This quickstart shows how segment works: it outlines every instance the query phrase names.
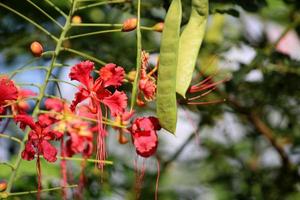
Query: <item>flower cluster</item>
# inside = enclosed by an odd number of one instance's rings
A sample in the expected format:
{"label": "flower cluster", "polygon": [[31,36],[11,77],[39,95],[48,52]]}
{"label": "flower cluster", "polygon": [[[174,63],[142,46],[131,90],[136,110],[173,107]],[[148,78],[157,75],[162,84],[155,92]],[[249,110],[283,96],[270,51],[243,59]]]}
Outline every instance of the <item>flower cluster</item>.
{"label": "flower cluster", "polygon": [[[20,129],[24,130],[28,128],[28,136],[21,154],[22,158],[29,161],[36,159],[38,176],[38,189],[41,190],[41,174],[40,159],[42,158],[51,163],[56,161],[60,152],[62,158],[61,163],[62,168],[63,184],[66,185],[67,181],[66,167],[64,157],[70,157],[80,154],[85,159],[90,158],[96,149],[96,158],[100,161],[97,166],[103,170],[107,154],[105,141],[108,133],[106,129],[107,124],[111,125],[118,133],[118,140],[120,144],[124,144],[128,143],[130,136],[135,147],[137,154],[145,158],[152,156],[156,151],[158,143],[157,131],[161,128],[157,118],[153,117],[134,117],[135,113],[133,110],[127,111],[128,99],[126,93],[120,89],[124,82],[125,78],[125,72],[123,68],[112,63],[107,64],[96,71],[93,61],[83,61],[71,67],[69,75],[70,79],[79,82],[73,101],[69,103],[65,100],[58,98],[47,98],[43,103],[45,110],[40,110],[35,121],[32,115],[28,114],[30,107],[26,100],[34,97],[36,94],[29,90],[19,88],[12,80],[4,76],[0,77],[0,115],[4,115],[11,112],[15,122],[19,125]],[[139,96],[138,100],[142,102],[154,100],[156,91],[156,80],[152,72],[147,73],[149,54],[142,52],[143,59],[139,84]],[[60,142],[60,151],[56,142]]]}

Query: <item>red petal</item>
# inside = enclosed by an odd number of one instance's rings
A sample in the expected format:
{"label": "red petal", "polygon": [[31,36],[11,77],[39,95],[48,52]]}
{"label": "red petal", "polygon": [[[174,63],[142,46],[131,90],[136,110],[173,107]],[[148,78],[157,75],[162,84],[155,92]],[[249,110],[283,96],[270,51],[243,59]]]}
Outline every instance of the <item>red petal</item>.
{"label": "red petal", "polygon": [[42,150],[42,152],[40,152],[43,156],[48,162],[55,162],[57,160],[56,155],[57,155],[57,151],[55,147],[51,145],[48,141],[44,140],[43,140],[40,145]]}
{"label": "red petal", "polygon": [[53,111],[59,112],[63,110],[64,108],[64,104],[63,100],[56,98],[49,98],[45,100],[45,105],[46,109],[51,110],[55,110]]}
{"label": "red petal", "polygon": [[155,131],[148,131],[147,130],[148,134],[142,134],[143,130],[139,136],[140,137],[135,137],[134,140],[134,144],[136,148],[137,153],[141,156],[144,157],[148,157],[152,155],[156,152],[158,141],[157,135]]}
{"label": "red petal", "polygon": [[58,119],[56,119],[52,116],[48,114],[42,114],[38,116],[38,119],[39,123],[42,127],[46,127],[58,121],[56,120]]}
{"label": "red petal", "polygon": [[36,93],[28,89],[19,89],[19,98],[26,98],[34,96],[38,95]]}
{"label": "red petal", "polygon": [[99,74],[101,79],[103,80],[104,84],[105,87],[112,86],[117,87],[122,85],[125,76],[125,72],[123,68],[119,66],[117,68],[116,64],[110,63],[108,64],[107,64],[103,67],[100,69]]}
{"label": "red petal", "polygon": [[127,106],[127,97],[125,93],[123,92],[115,91],[113,95],[110,96],[103,99],[103,103],[107,106],[108,106],[111,112],[111,115],[115,116],[119,114],[122,114]]}
{"label": "red petal", "polygon": [[47,131],[45,134],[45,137],[48,137],[52,140],[57,140],[62,138],[63,135],[64,134],[58,131],[49,130],[51,131]]}
{"label": "red petal", "polygon": [[88,98],[89,94],[89,92],[83,88],[79,88],[81,89],[75,94],[75,97],[70,107],[71,111],[73,111],[74,112],[77,105],[78,104],[87,98]]}
{"label": "red petal", "polygon": [[71,79],[72,80],[76,80],[80,82],[88,88],[90,88],[91,84],[93,83],[93,79],[91,75],[90,74],[94,68],[94,63],[90,61],[85,61],[81,62],[72,67],[69,76]]}
{"label": "red petal", "polygon": [[16,115],[14,118],[14,119],[16,123],[20,122],[20,128],[23,130],[27,127],[25,126],[29,126],[33,131],[36,127],[36,124],[34,122],[32,117],[27,115]]}
{"label": "red petal", "polygon": [[13,81],[9,79],[6,77],[0,77],[0,104],[3,104],[5,100],[16,100],[18,96],[18,91]]}
{"label": "red petal", "polygon": [[143,118],[138,118],[133,122],[132,127],[128,129],[131,132],[134,144],[136,148],[137,153],[142,156],[144,157],[148,157],[152,155],[156,152],[158,142],[158,138],[156,132],[156,130],[160,130],[160,126],[158,122],[158,119],[154,117],[150,117],[146,118],[147,117],[141,117]]}
{"label": "red petal", "polygon": [[23,150],[21,155],[24,160],[28,160],[29,161],[34,159],[35,153],[36,153],[34,148],[33,147],[32,143],[30,140],[26,142],[25,149]]}

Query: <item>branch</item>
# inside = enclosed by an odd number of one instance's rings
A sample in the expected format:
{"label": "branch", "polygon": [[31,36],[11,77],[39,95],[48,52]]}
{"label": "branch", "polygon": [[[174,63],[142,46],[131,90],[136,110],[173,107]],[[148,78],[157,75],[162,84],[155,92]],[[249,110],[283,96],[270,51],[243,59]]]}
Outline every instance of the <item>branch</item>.
{"label": "branch", "polygon": [[256,112],[252,111],[248,114],[248,118],[250,121],[259,132],[262,135],[266,138],[278,153],[280,155],[282,162],[283,166],[288,167],[289,167],[290,163],[288,156],[281,145],[277,143],[276,139],[272,130],[264,123]]}
{"label": "branch", "polygon": [[40,192],[46,192],[58,190],[61,190],[65,188],[74,188],[79,186],[77,185],[68,185],[70,186],[61,187],[57,187],[45,189],[39,190],[41,191],[36,190],[21,192],[8,193],[8,196],[14,196],[25,195],[32,194]]}
{"label": "branch", "polygon": [[231,98],[228,98],[228,103],[236,110],[240,113],[246,115],[248,119],[256,129],[258,133],[265,137],[265,139],[269,141],[272,146],[277,152],[279,155],[281,159],[282,163],[283,166],[289,168],[291,167],[291,163],[287,155],[282,146],[278,143],[277,143],[275,135],[271,128],[268,127],[266,123],[262,120],[257,112],[252,109],[246,108],[240,105],[240,103]]}

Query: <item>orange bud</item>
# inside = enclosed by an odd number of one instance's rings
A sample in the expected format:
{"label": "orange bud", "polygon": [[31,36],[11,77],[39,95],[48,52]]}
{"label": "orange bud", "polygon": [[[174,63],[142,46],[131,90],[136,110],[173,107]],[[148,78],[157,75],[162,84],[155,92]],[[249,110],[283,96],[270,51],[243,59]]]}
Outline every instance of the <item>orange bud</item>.
{"label": "orange bud", "polygon": [[128,139],[124,136],[122,132],[120,132],[118,136],[118,140],[120,144],[124,144],[128,143]]}
{"label": "orange bud", "polygon": [[162,32],[164,27],[164,22],[161,22],[157,23],[152,27],[154,31],[158,32]]}
{"label": "orange bud", "polygon": [[123,22],[122,31],[124,32],[128,32],[134,30],[137,26],[137,18],[130,18],[128,19]]}
{"label": "orange bud", "polygon": [[144,101],[138,98],[136,100],[137,105],[141,107],[145,106],[146,105]]}
{"label": "orange bud", "polygon": [[6,190],[7,186],[7,182],[5,181],[0,181],[0,192],[2,192]]}
{"label": "orange bud", "polygon": [[80,24],[82,21],[81,17],[77,15],[76,15],[72,17],[72,23],[76,24]]}
{"label": "orange bud", "polygon": [[35,41],[32,43],[31,44],[30,49],[32,54],[34,55],[32,56],[39,57],[42,55],[43,51],[43,47],[39,42]]}

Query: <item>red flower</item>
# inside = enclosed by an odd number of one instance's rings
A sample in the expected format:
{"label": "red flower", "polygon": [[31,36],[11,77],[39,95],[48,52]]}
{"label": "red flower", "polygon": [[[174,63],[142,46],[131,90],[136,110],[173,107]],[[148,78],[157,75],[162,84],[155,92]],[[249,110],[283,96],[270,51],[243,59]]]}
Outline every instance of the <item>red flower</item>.
{"label": "red flower", "polygon": [[153,117],[140,117],[142,118],[137,118],[133,123],[133,125],[129,129],[132,135],[133,142],[136,149],[137,154],[138,154],[143,157],[148,157],[153,155],[156,151],[158,143],[158,139],[156,131],[161,129],[157,118]]}
{"label": "red flower", "polygon": [[127,95],[123,92],[116,91],[112,94],[106,87],[112,86],[117,87],[121,85],[123,81],[124,77],[124,70],[120,67],[116,67],[116,65],[111,63],[106,65],[99,71],[100,77],[94,81],[91,75],[91,73],[94,68],[94,63],[89,61],[84,61],[72,67],[71,71],[69,75],[72,80],[77,80],[83,84],[79,87],[79,92],[75,93],[75,98],[71,106],[71,110],[74,111],[77,104],[88,98],[91,100],[91,110],[97,111],[97,106],[99,106],[99,103],[103,103],[111,109],[112,114],[116,114],[124,112],[127,105]]}
{"label": "red flower", "polygon": [[[122,84],[124,77],[124,71],[121,67],[117,67],[116,65],[111,63],[104,66],[99,72],[99,77],[95,80],[92,78],[91,73],[94,68],[94,63],[89,61],[84,61],[72,67],[71,71],[69,75],[72,80],[76,80],[82,83],[79,87],[79,91],[75,94],[75,98],[72,103],[70,108],[73,112],[77,105],[81,102],[86,99],[90,100],[90,104],[89,108],[91,112],[97,114],[98,125],[97,156],[99,160],[106,160],[106,152],[105,141],[106,132],[103,126],[102,121],[102,111],[101,104],[108,107],[112,115],[117,115],[123,113],[127,105],[127,97],[125,93],[116,90],[113,94],[107,87],[112,86],[116,88]],[[103,169],[104,164],[99,162],[99,167]]]}
{"label": "red flower", "polygon": [[7,101],[14,100],[16,100],[18,96],[18,92],[17,88],[12,80],[11,80],[4,76],[0,77],[0,113],[0,114],[4,114],[6,110],[5,106],[7,103]]}
{"label": "red flower", "polygon": [[28,137],[28,141],[26,143],[25,148],[22,153],[22,158],[26,160],[33,160],[35,155],[43,155],[43,156],[47,161],[51,162],[55,162],[57,158],[56,159],[57,149],[48,142],[52,140],[57,140],[61,138],[62,137],[62,133],[60,132],[51,130],[49,126],[44,126],[40,121],[34,122],[32,117],[25,115],[18,115],[14,118],[16,122],[21,122],[20,127],[24,130],[26,126],[30,126],[31,130]]}
{"label": "red flower", "polygon": [[142,98],[142,94],[143,95],[145,100],[147,101],[151,101],[155,99],[156,89],[156,78],[151,75],[157,70],[157,67],[155,67],[152,71],[147,74],[147,70],[149,67],[149,54],[144,51],[142,51],[142,63],[140,75],[139,86],[139,92],[137,101],[138,105],[144,105]]}

